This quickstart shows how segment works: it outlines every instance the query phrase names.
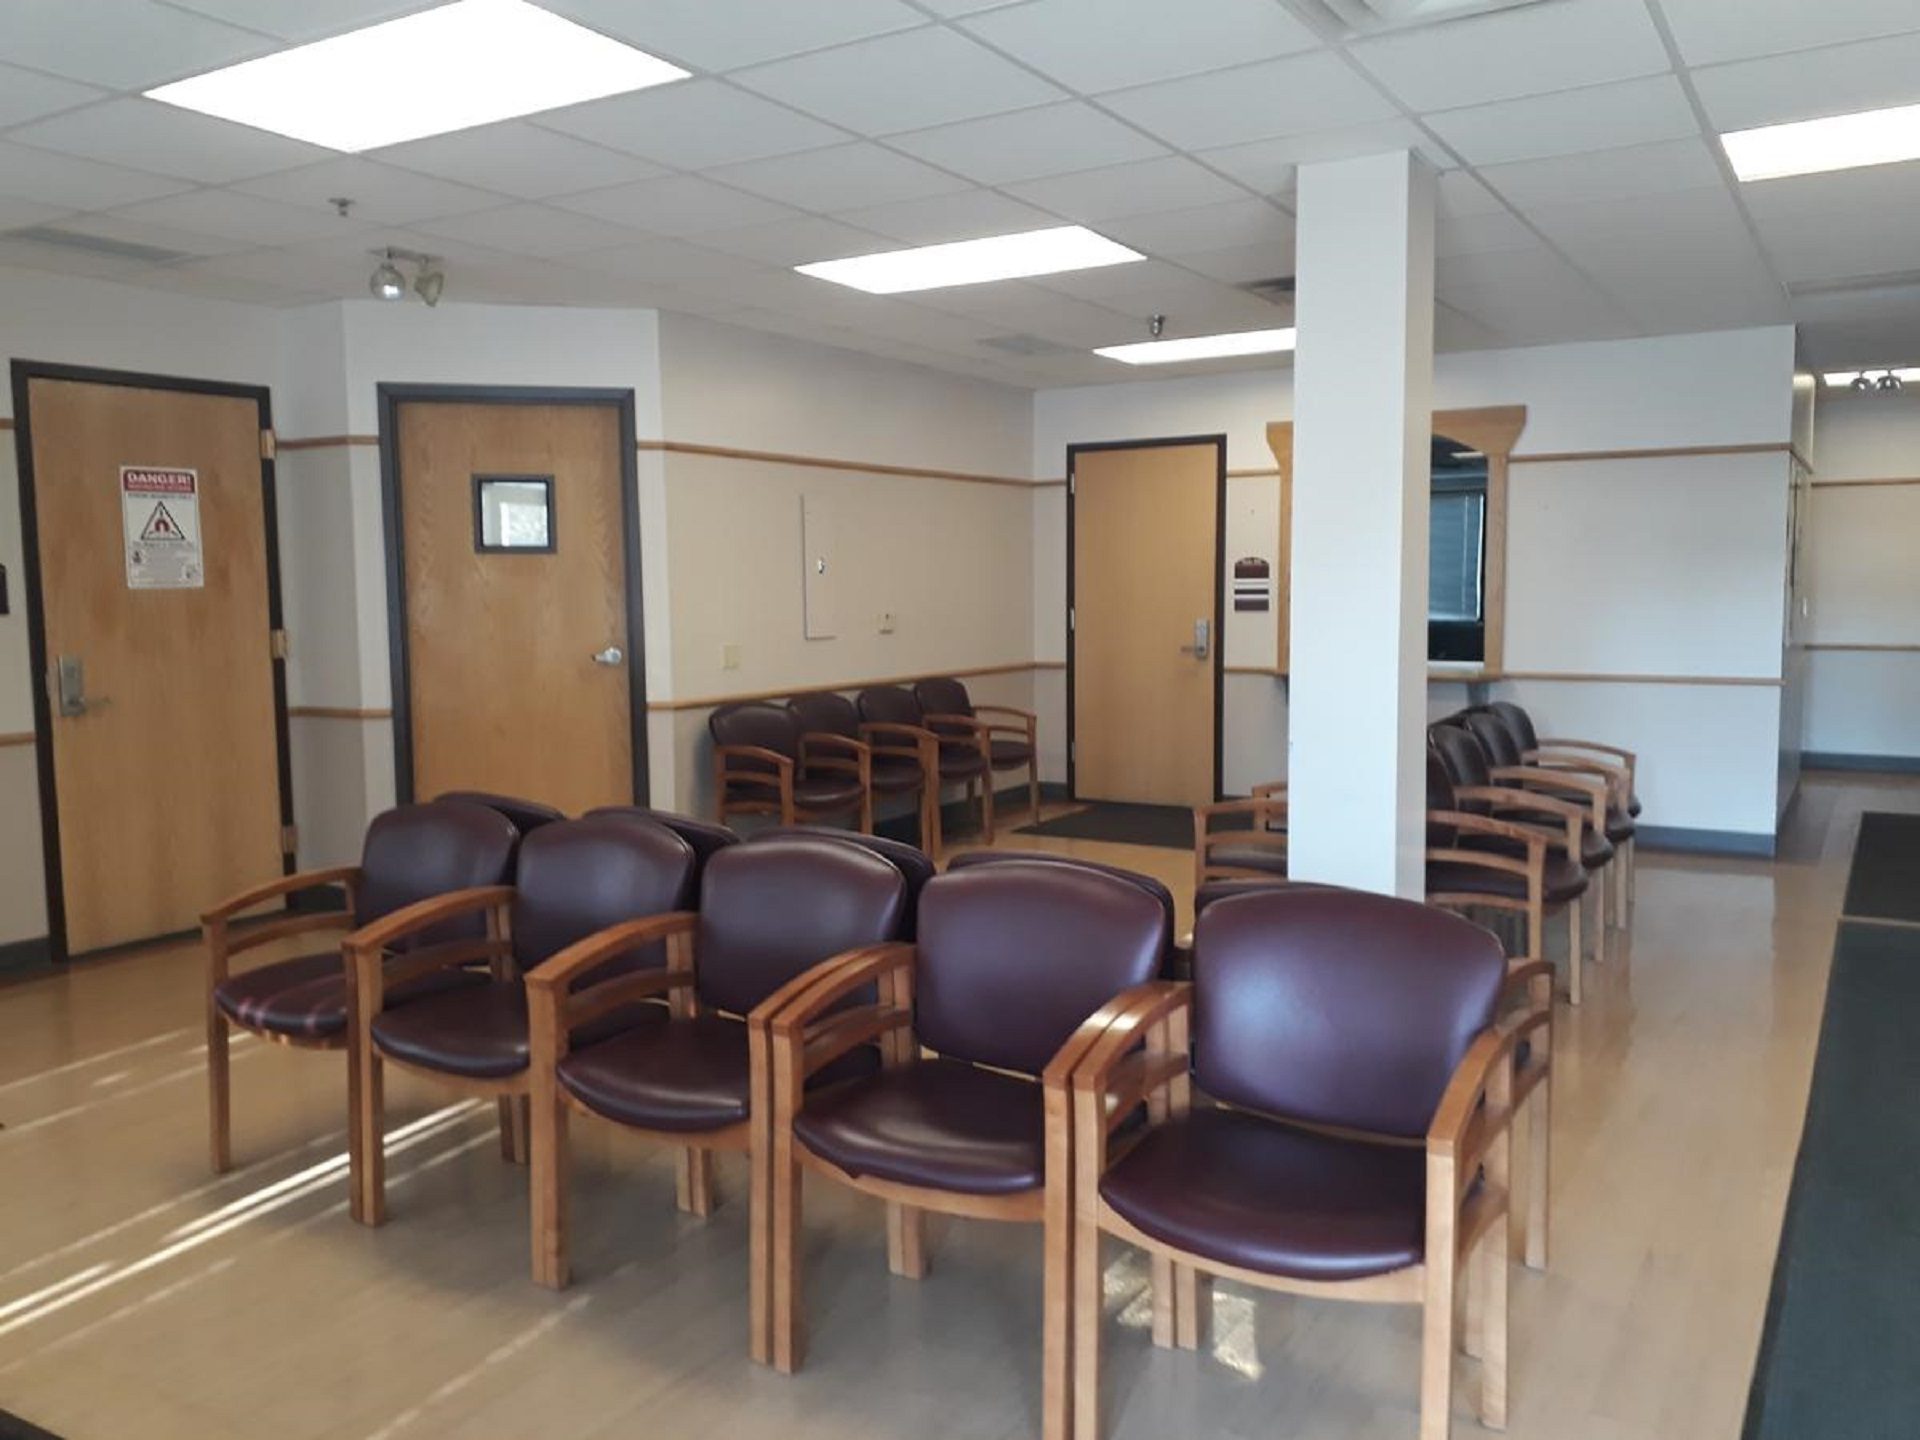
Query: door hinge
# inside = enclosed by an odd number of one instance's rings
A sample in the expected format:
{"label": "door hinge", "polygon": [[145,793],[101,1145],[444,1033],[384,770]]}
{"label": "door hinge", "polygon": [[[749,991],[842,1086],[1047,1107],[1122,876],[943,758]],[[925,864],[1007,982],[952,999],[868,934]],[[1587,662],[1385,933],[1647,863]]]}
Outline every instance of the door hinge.
{"label": "door hinge", "polygon": [[270,657],[276,660],[287,660],[290,655],[290,639],[287,629],[277,628],[270,631]]}
{"label": "door hinge", "polygon": [[1070,742],[1069,747],[1069,761],[1077,761],[1077,742]]}
{"label": "door hinge", "polygon": [[277,439],[274,431],[269,428],[263,428],[260,432],[260,455],[263,460],[271,460],[277,458]]}
{"label": "door hinge", "polygon": [[281,848],[284,854],[291,855],[297,853],[298,839],[298,830],[296,825],[289,824],[280,828]]}
{"label": "door hinge", "polygon": [[1067,486],[1070,495],[1076,493],[1076,473],[1070,470],[1067,477]]}
{"label": "door hinge", "polygon": [[1076,611],[1074,607],[1070,607],[1068,618],[1070,632],[1075,631],[1077,627],[1076,622]]}

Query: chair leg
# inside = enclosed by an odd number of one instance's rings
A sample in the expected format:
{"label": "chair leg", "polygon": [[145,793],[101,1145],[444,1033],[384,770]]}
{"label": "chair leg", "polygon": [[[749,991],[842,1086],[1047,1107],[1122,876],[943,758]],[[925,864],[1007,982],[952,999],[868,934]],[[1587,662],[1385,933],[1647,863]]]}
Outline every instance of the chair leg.
{"label": "chair leg", "polygon": [[987,844],[992,845],[995,840],[996,831],[995,808],[995,789],[993,773],[990,768],[983,777],[981,782],[983,826]]}
{"label": "chair leg", "polygon": [[1594,963],[1604,965],[1609,959],[1608,928],[1607,876],[1604,869],[1592,877],[1589,890],[1593,906],[1593,917],[1591,923]]}
{"label": "chair leg", "polygon": [[1504,1209],[1478,1245],[1479,1259],[1481,1370],[1478,1411],[1483,1427],[1502,1431],[1506,1424],[1508,1392],[1508,1342],[1509,1276],[1507,1257],[1511,1242],[1511,1214]]}
{"label": "chair leg", "polygon": [[859,810],[859,818],[860,832],[869,835],[874,834],[873,794],[870,789],[862,792]]}
{"label": "chair leg", "polygon": [[350,1210],[353,1218],[363,1225],[378,1226],[384,1223],[384,1152],[383,1067],[377,1049],[371,1044],[352,1047],[349,1069],[351,1122],[350,1153]]}
{"label": "chair leg", "polygon": [[772,1180],[771,1252],[769,1268],[771,1275],[772,1358],[775,1369],[788,1374],[798,1369],[804,1357],[804,1334],[801,1316],[801,1268],[799,1251],[802,1204],[801,1176],[794,1156],[791,1130],[777,1126],[773,1141]]}
{"label": "chair leg", "polygon": [[922,795],[923,817],[922,829],[928,854],[937,864],[940,859],[943,849],[942,820],[940,804],[940,790],[937,778],[929,778],[923,786]]}
{"label": "chair leg", "polygon": [[1063,1178],[1049,1177],[1045,1200],[1043,1310],[1043,1440],[1069,1440],[1072,1420],[1072,1248],[1074,1228],[1071,1191]]}
{"label": "chair leg", "polygon": [[1616,855],[1615,916],[1617,927],[1624,932],[1629,926],[1628,899],[1629,877],[1632,862],[1630,842],[1623,841]]}
{"label": "chair leg", "polygon": [[537,1285],[554,1290],[565,1289],[570,1281],[569,1235],[570,1113],[551,1082],[541,1087],[536,1079],[536,1091],[530,1106],[530,1205],[533,1279]]}
{"label": "chair leg", "polygon": [[1571,1004],[1578,1006],[1582,999],[1582,978],[1584,947],[1582,928],[1583,899],[1578,898],[1566,906],[1568,921],[1569,995]]}
{"label": "chair leg", "polygon": [[1212,1277],[1202,1274],[1196,1266],[1175,1264],[1173,1270],[1175,1325],[1175,1343],[1181,1349],[1198,1350],[1206,1338],[1208,1312],[1211,1307]]}
{"label": "chair leg", "polygon": [[1103,1316],[1103,1297],[1101,1263],[1101,1233],[1095,1221],[1084,1215],[1076,1218],[1071,1253],[1073,1288],[1071,1311],[1073,1342],[1072,1420],[1074,1440],[1098,1440],[1100,1429],[1100,1399],[1101,1327]]}
{"label": "chair leg", "polygon": [[1420,1440],[1449,1440],[1451,1415],[1454,1350],[1456,1264],[1449,1225],[1446,1245],[1437,1249],[1430,1244],[1426,1264],[1426,1285],[1424,1301],[1420,1417]]}
{"label": "chair leg", "polygon": [[1153,1344],[1160,1348],[1172,1348],[1176,1341],[1177,1302],[1173,1261],[1166,1256],[1156,1253],[1150,1256],[1151,1330]]}
{"label": "chair leg", "polygon": [[1029,781],[1030,823],[1038,824],[1040,820],[1040,784],[1037,771],[1037,750],[1034,758],[1029,763]]}
{"label": "chair leg", "polygon": [[502,1158],[512,1164],[523,1165],[528,1163],[528,1139],[529,1121],[527,1096],[500,1096],[497,1105]]}
{"label": "chair leg", "polygon": [[711,1150],[689,1145],[676,1153],[676,1202],[679,1210],[700,1218],[709,1218],[714,1207],[714,1182]]}
{"label": "chair leg", "polygon": [[923,1209],[889,1201],[886,1207],[889,1271],[894,1275],[916,1280],[924,1278],[927,1268],[926,1243],[926,1215]]}
{"label": "chair leg", "polygon": [[209,1092],[209,1136],[211,1169],[216,1173],[225,1173],[231,1166],[231,1125],[229,1027],[223,1014],[209,996],[208,1009],[207,1042]]}
{"label": "chair leg", "polygon": [[1550,1091],[1552,1082],[1549,1072],[1536,1088],[1528,1108],[1528,1147],[1527,1210],[1524,1223],[1524,1259],[1529,1268],[1543,1271],[1548,1268],[1551,1159]]}

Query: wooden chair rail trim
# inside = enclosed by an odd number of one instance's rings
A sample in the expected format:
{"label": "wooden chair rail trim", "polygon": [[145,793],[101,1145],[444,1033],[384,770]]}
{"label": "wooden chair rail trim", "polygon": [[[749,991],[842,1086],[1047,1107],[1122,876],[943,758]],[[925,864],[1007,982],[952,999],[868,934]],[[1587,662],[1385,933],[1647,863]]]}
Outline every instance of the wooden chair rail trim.
{"label": "wooden chair rail trim", "polygon": [[981,1195],[914,1186],[869,1176],[857,1177],[812,1152],[796,1135],[793,1145],[794,1158],[805,1168],[866,1195],[912,1208],[964,1218],[1029,1223],[1039,1222],[1044,1217],[1045,1186],[1009,1195]]}
{"label": "wooden chair rail trim", "polygon": [[1867,477],[1812,480],[1811,488],[1855,488],[1889,486],[1920,486],[1920,476],[1903,477]]}
{"label": "wooden chair rail trim", "polygon": [[1792,456],[1805,468],[1812,470],[1787,441],[1724,445],[1631,448],[1551,452],[1511,453],[1508,458],[1511,465],[1580,462],[1598,462],[1666,458],[1694,458],[1720,456],[1775,454]]}
{"label": "wooden chair rail trim", "polygon": [[1700,686],[1722,686],[1780,688],[1786,683],[1781,677],[1712,675],[1641,674],[1637,673],[1527,671],[1507,669],[1500,674],[1499,679],[1568,683],[1595,683]]}
{"label": "wooden chair rail trim", "polygon": [[797,453],[772,451],[659,439],[641,439],[636,446],[638,451],[708,458],[765,463],[912,479],[925,479],[1032,489],[1047,482],[1024,476],[1012,476],[852,460]]}
{"label": "wooden chair rail trim", "polygon": [[1042,661],[1022,661],[1012,663],[943,670],[930,667],[910,674],[832,682],[798,682],[778,688],[710,696],[668,699],[649,701],[649,711],[673,711],[716,708],[722,704],[780,700],[794,695],[826,690],[842,692],[905,684],[932,676],[961,679],[1064,668],[1064,662]]}
{"label": "wooden chair rail trim", "polygon": [[[1809,642],[1800,647],[1809,651],[1884,653],[1920,653],[1920,643],[1816,642]],[[0,744],[15,743],[10,737],[0,737]],[[25,738],[31,740],[30,734]]]}
{"label": "wooden chair rail trim", "polygon": [[357,446],[376,447],[380,441],[378,435],[346,434],[307,437],[277,438],[276,447],[281,452]]}
{"label": "wooden chair rail trim", "polygon": [[289,706],[287,713],[290,718],[315,718],[349,720],[392,720],[393,710],[385,707],[365,708],[321,706],[303,706]]}
{"label": "wooden chair rail trim", "polygon": [[12,746],[24,746],[33,744],[36,737],[34,731],[0,733],[0,748]]}

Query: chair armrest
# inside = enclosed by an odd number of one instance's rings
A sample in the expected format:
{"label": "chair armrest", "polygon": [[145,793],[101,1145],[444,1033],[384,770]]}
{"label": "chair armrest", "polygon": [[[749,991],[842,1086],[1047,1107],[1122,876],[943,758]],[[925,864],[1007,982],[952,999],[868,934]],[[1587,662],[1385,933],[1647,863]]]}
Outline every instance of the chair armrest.
{"label": "chair armrest", "polygon": [[[693,912],[675,911],[624,922],[583,938],[554,955],[525,976],[530,1034],[535,1050],[548,1064],[568,1054],[570,1029],[621,1007],[688,988],[693,984],[694,966],[690,943],[698,918]],[[571,982],[622,954],[660,940],[669,942],[668,968],[620,974],[576,990]]]}
{"label": "chair armrest", "polygon": [[343,866],[307,871],[279,877],[230,896],[203,912],[200,917],[203,925],[212,925],[227,920],[240,911],[252,908],[269,900],[309,889],[330,885],[344,885],[350,893],[358,887],[361,874],[359,866]]}
{"label": "chair armrest", "polygon": [[478,887],[450,892],[415,902],[351,932],[343,943],[350,949],[379,952],[388,949],[397,941],[453,918],[507,905],[514,896],[513,886]]}
{"label": "chair armrest", "polygon": [[1634,752],[1615,746],[1600,742],[1564,737],[1537,737],[1536,751],[1555,749],[1575,749],[1591,751],[1612,756],[1624,762],[1630,771],[1636,767],[1636,756]]}
{"label": "chair armrest", "polygon": [[1518,960],[1510,964],[1501,992],[1501,1003],[1506,1004],[1525,999],[1530,1005],[1538,992],[1536,986],[1544,981],[1549,988],[1554,980],[1554,969],[1550,962],[1539,960]]}
{"label": "chair armrest", "polygon": [[1283,802],[1287,794],[1288,782],[1284,780],[1265,782],[1254,785],[1249,792],[1254,799],[1278,797]]}
{"label": "chair armrest", "polygon": [[[506,909],[514,893],[511,886],[490,886],[458,891],[416,902],[348,934],[342,944],[352,1010],[362,1031],[383,1008],[387,986],[487,958],[497,967],[511,955],[505,927]],[[393,942],[455,917],[488,910],[488,939],[450,941],[391,957],[387,952]]]}
{"label": "chair armrest", "polygon": [[1454,1203],[1456,1207],[1491,1143],[1511,1123],[1510,1088],[1512,1054],[1519,1038],[1515,1031],[1494,1026],[1482,1031],[1466,1052],[1450,1080],[1427,1132],[1426,1147],[1429,1158],[1451,1161],[1454,1169]]}
{"label": "chair armrest", "polygon": [[624,953],[658,941],[693,933],[699,916],[690,911],[672,911],[623,922],[590,935],[564,948],[525,976],[530,993],[538,991],[564,992],[571,989],[571,982],[600,965]]}
{"label": "chair armrest", "polygon": [[[771,785],[779,784],[783,776],[791,775],[795,762],[794,758],[764,747],[739,745],[715,746],[714,753],[721,780],[740,780]],[[726,768],[726,761],[731,759],[750,759],[773,765],[775,774],[759,771],[736,771]]]}
{"label": "chair armrest", "polygon": [[[809,766],[850,766],[870,756],[873,747],[867,742],[833,732],[804,732],[800,738],[800,762],[803,768]],[[812,756],[809,752],[816,747],[846,751],[845,758],[830,760]]]}
{"label": "chair armrest", "polygon": [[1010,706],[978,704],[974,707],[976,714],[1002,714],[1012,716],[1024,722],[1027,728],[1032,729],[1037,723],[1037,716],[1035,712]]}
{"label": "chair armrest", "polygon": [[1580,796],[1591,812],[1592,822],[1596,831],[1604,832],[1608,800],[1612,792],[1612,786],[1603,781],[1584,777],[1567,772],[1531,767],[1495,767],[1489,772],[1496,781],[1514,784],[1528,790],[1547,790]]}
{"label": "chair armrest", "polygon": [[[882,754],[916,759],[923,769],[937,768],[938,748],[938,737],[927,728],[886,722],[863,722],[860,728],[862,735],[869,741],[873,754]],[[891,738],[906,741],[904,745],[884,745],[871,743],[877,738],[883,740]]]}
{"label": "chair armrest", "polygon": [[[1477,834],[1517,841],[1527,846],[1530,854],[1537,848],[1543,852],[1550,837],[1541,829],[1470,812],[1438,810],[1427,811],[1428,820]],[[1478,856],[1487,855],[1493,852],[1466,852]],[[1442,847],[1432,847],[1428,857],[1433,858],[1434,850]]]}
{"label": "chair armrest", "polygon": [[[785,985],[748,1016],[750,1046],[757,1075],[755,1089],[773,1099],[777,1108],[788,1115],[797,1106],[807,1078],[859,1046],[883,1040],[883,1062],[899,1063],[911,1053],[901,1042],[912,1025],[912,1004],[900,1002],[900,991],[910,976],[916,947],[909,944],[893,943],[858,948],[827,960]],[[851,993],[869,985],[880,986],[879,1002],[843,1009],[834,1008]]]}
{"label": "chair armrest", "polygon": [[748,1022],[767,1027],[774,1035],[797,1038],[806,1026],[854,991],[911,967],[917,948],[909,943],[894,942],[855,949],[823,962],[785,986],[753,1011]]}
{"label": "chair armrest", "polygon": [[922,714],[927,728],[938,734],[943,726],[958,731],[978,733],[988,729],[987,724],[974,716],[943,712],[927,712]]}
{"label": "chair armrest", "polygon": [[[1114,1082],[1146,1031],[1192,1008],[1192,985],[1184,982],[1153,981],[1126,991],[1103,1006],[1089,1021],[1106,1018],[1098,1032],[1086,1037],[1082,1045],[1083,1055],[1067,1077],[1076,1095],[1099,1095],[1110,1101],[1116,1090]],[[1164,1074],[1133,1076],[1138,1093],[1124,1109],[1109,1109],[1108,1125],[1116,1124],[1153,1089],[1184,1074],[1188,1064],[1185,1053],[1163,1057]],[[1069,1044],[1082,1039],[1085,1024]]]}

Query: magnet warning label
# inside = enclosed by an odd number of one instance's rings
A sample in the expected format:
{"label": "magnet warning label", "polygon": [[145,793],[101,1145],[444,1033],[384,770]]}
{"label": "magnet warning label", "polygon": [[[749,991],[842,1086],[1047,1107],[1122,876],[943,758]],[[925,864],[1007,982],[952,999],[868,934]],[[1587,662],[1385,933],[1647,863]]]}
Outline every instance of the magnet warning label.
{"label": "magnet warning label", "polygon": [[120,472],[127,583],[133,589],[203,588],[204,582],[197,471],[188,469],[122,466]]}

